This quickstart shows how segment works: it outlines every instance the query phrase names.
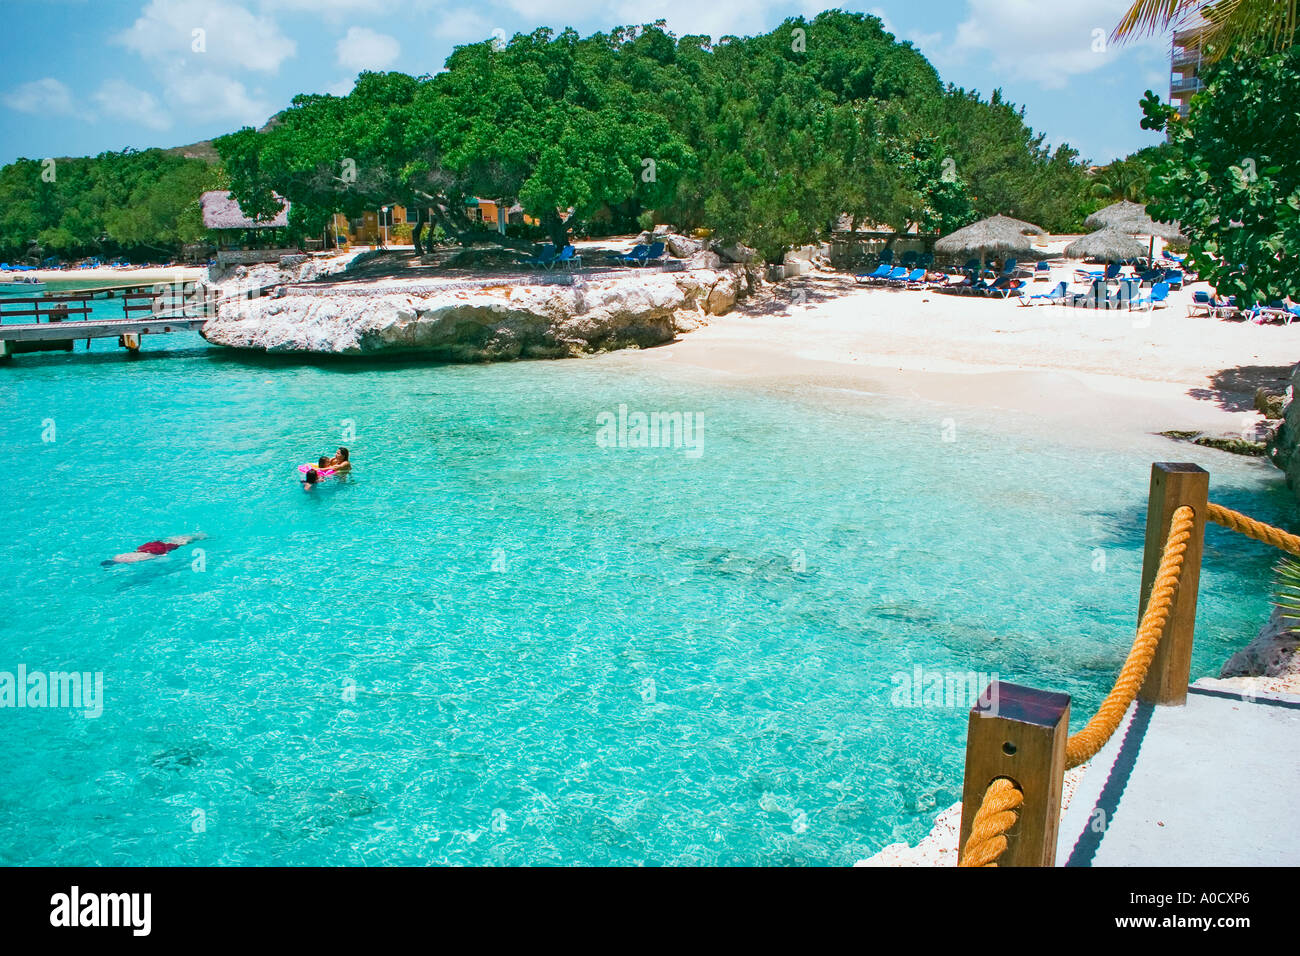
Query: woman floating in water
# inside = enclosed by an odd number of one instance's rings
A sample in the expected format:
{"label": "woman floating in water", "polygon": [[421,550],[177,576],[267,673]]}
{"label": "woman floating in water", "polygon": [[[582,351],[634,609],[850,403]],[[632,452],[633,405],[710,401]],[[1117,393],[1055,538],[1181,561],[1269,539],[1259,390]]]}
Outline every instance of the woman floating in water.
{"label": "woman floating in water", "polygon": [[345,447],[339,447],[334,457],[329,459],[324,459],[327,466],[333,468],[336,473],[346,473],[350,471],[352,466],[349,459],[349,450]]}
{"label": "woman floating in water", "polygon": [[206,538],[206,534],[200,532],[192,534],[187,534],[170,537],[166,539],[147,542],[133,551],[117,555],[113,558],[102,562],[102,566],[136,563],[164,556],[177,549],[198,540]]}

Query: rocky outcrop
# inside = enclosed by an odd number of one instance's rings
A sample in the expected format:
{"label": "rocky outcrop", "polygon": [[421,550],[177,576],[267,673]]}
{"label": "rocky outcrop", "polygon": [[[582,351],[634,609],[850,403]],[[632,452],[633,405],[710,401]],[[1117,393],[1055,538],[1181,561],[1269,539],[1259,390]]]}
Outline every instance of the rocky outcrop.
{"label": "rocky outcrop", "polygon": [[1296,377],[1300,374],[1300,365],[1292,373],[1290,384],[1283,399],[1282,421],[1267,440],[1267,454],[1271,461],[1285,473],[1287,482],[1293,493],[1300,497],[1300,404],[1293,400],[1299,382]]}
{"label": "rocky outcrop", "polygon": [[459,289],[392,280],[360,288],[350,286],[286,287],[280,297],[244,299],[222,303],[217,317],[205,325],[201,333],[209,342],[230,347],[282,352],[352,355],[388,353],[420,353],[441,361],[463,362],[564,357],[589,352],[661,344],[730,310],[746,287],[746,276],[738,271],[697,270],[578,281],[571,285],[491,286]]}
{"label": "rocky outcrop", "polygon": [[1300,634],[1295,620],[1283,617],[1281,610],[1275,607],[1269,621],[1251,643],[1244,649],[1235,653],[1224,665],[1220,674],[1220,678],[1247,677],[1282,678],[1296,684],[1296,690],[1300,690]]}

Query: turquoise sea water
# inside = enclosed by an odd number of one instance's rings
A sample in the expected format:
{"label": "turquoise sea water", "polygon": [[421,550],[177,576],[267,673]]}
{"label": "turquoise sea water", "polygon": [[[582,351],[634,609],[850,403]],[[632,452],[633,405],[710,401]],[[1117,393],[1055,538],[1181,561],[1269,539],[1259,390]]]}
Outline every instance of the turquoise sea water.
{"label": "turquoise sea water", "polygon": [[[734,387],[627,356],[467,367],[349,362],[305,363],[217,351],[190,334],[149,341],[135,362],[106,342],[75,354],[21,355],[0,371],[0,451],[8,465],[0,565],[9,599],[0,623],[0,669],[102,671],[106,700],[97,720],[68,710],[0,709],[0,864],[847,864],[896,840],[916,841],[960,793],[966,708],[891,706],[897,673],[977,671],[1074,694],[1076,720],[1091,715],[1133,639],[1149,462],[1176,457],[1208,466],[1216,499],[1293,526],[1293,507],[1270,466],[1151,438],[1104,452],[1042,437],[1014,418],[860,395]],[[1209,532],[1193,676],[1211,674],[1266,618],[1269,553],[1214,528]],[[702,452],[597,446],[597,415],[619,407],[698,414]],[[293,466],[343,443],[354,451],[355,479],[304,494]],[[160,561],[105,570],[100,561],[151,539],[198,530],[209,537]]]}

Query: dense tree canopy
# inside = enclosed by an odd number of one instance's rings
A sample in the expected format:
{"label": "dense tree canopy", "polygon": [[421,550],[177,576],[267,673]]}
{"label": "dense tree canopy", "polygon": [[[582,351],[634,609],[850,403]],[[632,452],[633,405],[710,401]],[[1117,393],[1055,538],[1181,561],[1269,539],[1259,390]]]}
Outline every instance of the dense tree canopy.
{"label": "dense tree canopy", "polygon": [[272,192],[292,200],[291,227],[300,234],[318,234],[335,211],[352,216],[394,202],[463,241],[477,235],[466,204],[472,196],[518,201],[557,244],[572,232],[628,230],[654,222],[671,222],[681,230],[706,229],[722,241],[747,243],[772,260],[791,246],[824,239],[843,215],[860,225],[947,232],[981,216],[1007,212],[1058,232],[1080,227],[1084,216],[1102,203],[1075,151],[1065,144],[1051,151],[999,91],[987,98],[943,85],[934,69],[911,44],[897,42],[874,16],[830,10],[812,19],[790,18],[769,33],[747,38],[675,37],[661,23],[588,35],[547,29],[456,48],[436,76],[364,72],[348,96],[300,95],[261,131],[246,128],[217,139],[220,172],[152,150],[70,162],[53,191],[36,188],[39,164],[23,160],[0,171],[0,244],[12,251],[37,238],[44,248],[69,254],[94,250],[103,236],[117,243],[170,247],[198,237],[197,195],[224,175],[246,213],[263,218],[276,210]]}
{"label": "dense tree canopy", "polygon": [[88,254],[172,253],[185,243],[198,241],[205,236],[198,201],[201,192],[221,185],[221,172],[203,162],[154,150],[107,152],[96,157],[40,161],[23,159],[0,168],[0,249],[6,257],[55,254],[67,257]]}
{"label": "dense tree canopy", "polygon": [[1145,127],[1170,131],[1169,158],[1153,174],[1149,189],[1154,200],[1149,209],[1154,218],[1179,221],[1190,240],[1191,266],[1224,294],[1237,294],[1249,302],[1300,297],[1300,115],[1300,44],[1275,53],[1266,48],[1242,49],[1220,60],[1204,74],[1205,90],[1193,98],[1185,118],[1149,91],[1143,102]]}
{"label": "dense tree canopy", "polygon": [[364,73],[348,97],[302,96],[264,134],[245,130],[216,141],[236,193],[246,208],[268,211],[272,190],[291,198],[304,225],[333,209],[354,210],[389,202],[430,209],[448,234],[466,234],[465,199],[477,195],[518,199],[558,243],[600,214],[617,226],[668,220],[683,229],[706,228],[723,240],[746,242],[771,258],[793,245],[823,238],[842,213],[861,223],[948,231],[984,213],[1011,212],[1056,230],[1076,225],[1090,210],[1087,179],[1074,151],[1064,146],[1051,153],[997,92],[989,102],[967,91],[944,89],[932,66],[909,44],[896,42],[873,16],[830,11],[809,20],[794,17],[767,34],[748,38],[674,37],[660,23],[583,36],[541,29],[503,43],[487,42],[458,47],[436,77]]}

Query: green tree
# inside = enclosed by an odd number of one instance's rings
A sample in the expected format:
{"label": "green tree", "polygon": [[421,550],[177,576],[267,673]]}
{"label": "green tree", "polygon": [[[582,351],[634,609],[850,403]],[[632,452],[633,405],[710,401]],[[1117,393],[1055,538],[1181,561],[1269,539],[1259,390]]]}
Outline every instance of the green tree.
{"label": "green tree", "polygon": [[1205,90],[1192,99],[1185,118],[1149,90],[1142,102],[1145,128],[1169,131],[1169,159],[1152,174],[1150,213],[1159,220],[1178,220],[1190,240],[1191,266],[1224,294],[1235,294],[1248,302],[1300,297],[1300,151],[1295,146],[1300,140],[1300,45],[1269,53],[1266,47],[1239,50],[1207,70]]}

